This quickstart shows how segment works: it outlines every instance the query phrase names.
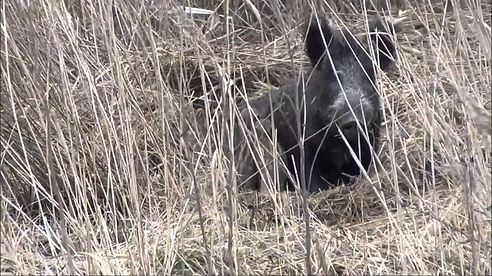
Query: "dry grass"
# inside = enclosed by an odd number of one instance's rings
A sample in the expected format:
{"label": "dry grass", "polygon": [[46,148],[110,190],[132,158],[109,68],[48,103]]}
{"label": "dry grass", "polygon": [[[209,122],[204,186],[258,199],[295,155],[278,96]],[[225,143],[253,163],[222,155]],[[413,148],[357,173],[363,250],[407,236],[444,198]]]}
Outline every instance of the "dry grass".
{"label": "dry grass", "polygon": [[[305,228],[301,197],[297,194],[238,194],[234,188],[234,175],[222,145],[230,142],[224,132],[229,126],[226,116],[234,114],[236,98],[256,91],[265,84],[279,86],[306,64],[302,51],[301,20],[311,12],[309,6],[299,6],[301,1],[237,1],[198,1],[191,6],[216,10],[216,15],[192,19],[175,9],[175,0],[159,6],[128,1],[76,1],[2,1],[0,106],[1,118],[1,272],[19,274],[74,273],[97,274],[207,274],[306,274]],[[385,111],[383,143],[374,172],[351,187],[341,187],[309,197],[313,273],[324,274],[492,274],[491,255],[491,1],[454,0],[423,4],[418,1],[401,1],[400,10],[393,10],[391,19],[401,27],[396,37],[398,61],[392,74],[381,74],[381,95]],[[342,1],[326,1],[321,7],[335,20],[363,29],[368,10]]]}

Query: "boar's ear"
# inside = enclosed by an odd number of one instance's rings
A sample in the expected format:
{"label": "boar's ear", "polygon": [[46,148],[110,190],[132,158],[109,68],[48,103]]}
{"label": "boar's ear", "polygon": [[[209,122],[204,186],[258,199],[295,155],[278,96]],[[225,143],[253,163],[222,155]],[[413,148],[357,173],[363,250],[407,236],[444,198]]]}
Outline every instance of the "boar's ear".
{"label": "boar's ear", "polygon": [[379,61],[380,68],[385,72],[394,61],[395,57],[395,47],[391,39],[393,26],[389,24],[390,32],[387,31],[382,22],[381,18],[377,17],[370,25],[369,32],[370,30],[370,36],[372,43],[376,46],[377,52],[377,57]]}
{"label": "boar's ear", "polygon": [[325,45],[328,46],[330,42],[333,37],[333,31],[329,24],[327,20],[323,18],[316,18],[315,16],[311,16],[309,24],[306,30],[306,40],[305,44],[307,56],[308,56],[310,60],[312,65],[315,66],[322,57],[326,51]]}

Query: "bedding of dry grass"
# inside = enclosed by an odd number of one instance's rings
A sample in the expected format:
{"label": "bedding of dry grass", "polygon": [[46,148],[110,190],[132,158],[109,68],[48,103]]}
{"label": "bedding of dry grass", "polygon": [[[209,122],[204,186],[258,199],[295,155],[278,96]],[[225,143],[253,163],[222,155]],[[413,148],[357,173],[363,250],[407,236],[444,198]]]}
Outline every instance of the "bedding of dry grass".
{"label": "bedding of dry grass", "polygon": [[350,187],[343,186],[308,197],[310,235],[306,243],[303,201],[299,193],[236,193],[234,174],[222,145],[230,142],[224,131],[239,98],[284,83],[306,65],[300,31],[304,20],[315,5],[335,21],[362,32],[374,13],[372,6],[362,7],[358,1],[220,1],[216,0],[188,1],[186,5],[216,11],[211,15],[186,15],[174,1],[80,1],[19,0],[2,2],[1,31],[0,155],[1,179],[1,272],[19,274],[83,273],[88,274],[307,274],[306,245],[310,244],[312,273],[322,274],[492,274],[491,131],[491,4],[489,0],[411,1],[378,1],[378,8],[386,8],[385,19],[399,26],[396,34],[397,60],[392,73],[380,75],[381,97],[385,113],[382,145],[373,172]]}

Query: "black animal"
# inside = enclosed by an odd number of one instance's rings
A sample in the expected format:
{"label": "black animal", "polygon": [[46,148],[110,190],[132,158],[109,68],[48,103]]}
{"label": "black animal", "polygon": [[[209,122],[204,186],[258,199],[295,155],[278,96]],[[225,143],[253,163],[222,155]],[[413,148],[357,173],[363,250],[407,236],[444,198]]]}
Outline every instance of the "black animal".
{"label": "black animal", "polygon": [[[381,118],[380,101],[376,81],[376,66],[386,71],[394,61],[395,49],[391,39],[391,34],[387,32],[379,18],[370,24],[370,40],[374,47],[376,59],[372,58],[368,47],[346,30],[334,30],[326,20],[317,20],[312,17],[312,23],[307,26],[305,46],[307,55],[311,61],[312,69],[302,75],[300,79],[271,92],[270,97],[266,95],[251,102],[250,107],[243,110],[242,116],[250,130],[259,134],[259,144],[250,143],[246,150],[251,154],[244,154],[246,147],[240,147],[243,153],[237,155],[241,182],[249,189],[259,189],[265,180],[266,172],[273,172],[271,161],[276,157],[270,153],[272,149],[270,140],[273,128],[276,130],[279,150],[282,156],[279,160],[285,162],[293,180],[300,180],[302,175],[310,193],[327,189],[342,182],[349,183],[355,177],[361,174],[360,165],[367,171],[372,160],[371,148],[377,149],[379,142]],[[287,172],[281,171],[279,175],[281,189],[294,189],[297,182],[288,181]],[[301,167],[300,137],[304,137],[304,167]],[[258,162],[266,154],[265,162]]]}

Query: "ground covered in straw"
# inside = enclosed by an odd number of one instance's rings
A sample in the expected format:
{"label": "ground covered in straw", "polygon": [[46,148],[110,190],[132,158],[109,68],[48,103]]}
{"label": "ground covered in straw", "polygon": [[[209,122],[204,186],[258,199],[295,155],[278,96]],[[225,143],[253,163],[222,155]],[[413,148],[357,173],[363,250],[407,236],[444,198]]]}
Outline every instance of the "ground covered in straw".
{"label": "ground covered in straw", "polygon": [[22,274],[84,273],[89,274],[207,274],[306,274],[308,262],[314,274],[492,274],[491,255],[491,6],[490,1],[393,1],[400,5],[377,5],[386,20],[396,25],[397,61],[391,73],[380,75],[380,92],[384,110],[383,139],[373,171],[350,187],[342,186],[310,197],[307,201],[310,233],[306,236],[305,210],[299,193],[236,193],[235,178],[223,145],[228,143],[226,115],[232,114],[241,97],[257,94],[284,83],[306,65],[302,41],[302,24],[315,7],[336,22],[362,34],[373,7],[361,7],[358,1],[227,1],[197,1],[189,5],[214,11],[213,15],[188,15],[171,0],[159,4],[142,1],[20,1],[2,1],[0,122],[1,212],[1,273]]}

